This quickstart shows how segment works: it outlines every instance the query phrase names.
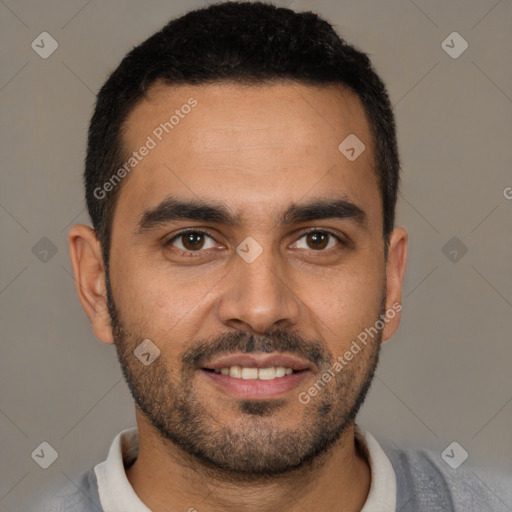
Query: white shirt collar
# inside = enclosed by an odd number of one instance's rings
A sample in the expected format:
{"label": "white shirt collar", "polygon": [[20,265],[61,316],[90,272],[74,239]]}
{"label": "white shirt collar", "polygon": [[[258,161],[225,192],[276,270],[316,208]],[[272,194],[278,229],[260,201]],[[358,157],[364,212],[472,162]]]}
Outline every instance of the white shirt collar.
{"label": "white shirt collar", "polygon": [[375,438],[368,431],[356,424],[355,429],[356,440],[360,441],[359,445],[365,449],[367,460],[369,461],[371,472],[371,483],[369,493],[366,501],[361,512],[395,512],[396,506],[396,478],[394,470],[388,458]]}
{"label": "white shirt collar", "polygon": [[97,479],[99,496],[104,512],[151,512],[151,510],[143,503],[135,492],[126,475],[124,464],[131,464],[137,456],[139,447],[138,438],[138,429],[135,427],[123,431],[118,434],[113,441],[107,458],[104,462],[97,464],[94,468]]}
{"label": "white shirt collar", "polygon": [[[113,441],[106,460],[96,465],[94,469],[97,479],[99,495],[104,512],[152,512],[149,508],[142,502],[135,492],[126,476],[125,465],[130,465],[137,457],[139,445],[137,427],[121,431]],[[396,480],[393,468],[388,458],[375,438],[367,431],[356,424],[355,431],[356,437],[360,445],[364,450],[370,465],[371,473],[371,484],[368,497],[361,512],[395,512],[396,502]]]}

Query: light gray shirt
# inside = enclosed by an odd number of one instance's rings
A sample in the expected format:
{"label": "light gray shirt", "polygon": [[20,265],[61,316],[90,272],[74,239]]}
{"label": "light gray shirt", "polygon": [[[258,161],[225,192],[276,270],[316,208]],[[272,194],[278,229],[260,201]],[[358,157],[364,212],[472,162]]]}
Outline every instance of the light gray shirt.
{"label": "light gray shirt", "polygon": [[[512,477],[486,475],[485,481],[469,467],[450,468],[437,454],[423,450],[399,450],[381,446],[371,434],[360,426],[355,426],[356,441],[366,456],[371,470],[371,487],[362,512],[512,512]],[[107,459],[81,475],[75,486],[71,483],[57,492],[45,505],[43,512],[152,512],[138,497],[126,476],[125,468],[130,466],[138,456],[138,432],[136,428],[121,431],[112,442]]]}

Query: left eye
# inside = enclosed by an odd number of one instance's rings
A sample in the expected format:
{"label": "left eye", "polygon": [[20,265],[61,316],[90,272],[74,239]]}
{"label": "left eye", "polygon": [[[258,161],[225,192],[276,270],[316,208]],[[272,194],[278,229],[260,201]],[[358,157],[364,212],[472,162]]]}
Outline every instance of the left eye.
{"label": "left eye", "polygon": [[340,243],[342,242],[340,238],[332,233],[325,231],[318,231],[311,231],[302,235],[295,244],[297,244],[300,240],[305,239],[306,243],[310,247],[302,247],[307,249],[311,248],[315,250],[320,250],[329,249],[336,246],[336,243],[331,243],[329,246],[329,242],[335,242]]}

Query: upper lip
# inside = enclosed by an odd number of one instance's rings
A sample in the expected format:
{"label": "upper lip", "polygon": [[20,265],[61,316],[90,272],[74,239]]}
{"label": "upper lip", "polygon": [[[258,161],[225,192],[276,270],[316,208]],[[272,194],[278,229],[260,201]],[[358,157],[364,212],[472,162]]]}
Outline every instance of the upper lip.
{"label": "upper lip", "polygon": [[260,354],[238,353],[232,353],[213,358],[201,367],[216,370],[237,365],[243,367],[255,368],[282,367],[291,368],[294,370],[308,370],[312,369],[312,364],[306,360],[296,356],[277,353]]}

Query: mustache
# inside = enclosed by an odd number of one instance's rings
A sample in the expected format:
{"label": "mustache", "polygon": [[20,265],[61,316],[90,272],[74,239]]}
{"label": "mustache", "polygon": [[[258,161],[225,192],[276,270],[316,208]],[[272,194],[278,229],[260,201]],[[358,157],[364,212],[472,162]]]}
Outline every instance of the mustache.
{"label": "mustache", "polygon": [[226,333],[209,340],[201,340],[195,343],[183,353],[181,360],[184,367],[202,367],[214,357],[236,352],[249,353],[253,352],[278,353],[285,352],[298,355],[310,361],[319,368],[330,363],[334,356],[318,341],[305,339],[296,333],[280,329],[260,335],[252,333],[242,332]]}

